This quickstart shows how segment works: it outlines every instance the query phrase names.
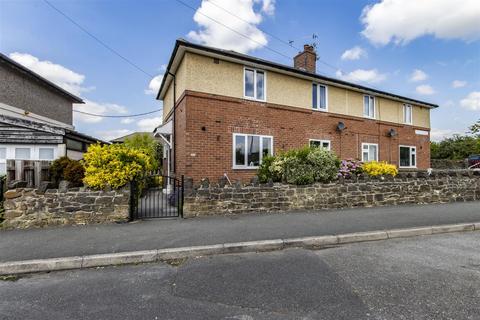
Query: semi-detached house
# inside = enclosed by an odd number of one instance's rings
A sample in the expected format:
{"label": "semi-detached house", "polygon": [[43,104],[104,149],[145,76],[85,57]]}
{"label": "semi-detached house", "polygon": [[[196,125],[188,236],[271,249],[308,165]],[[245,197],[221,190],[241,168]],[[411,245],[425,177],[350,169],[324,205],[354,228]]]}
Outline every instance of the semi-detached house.
{"label": "semi-detached house", "polygon": [[316,74],[316,54],[314,48],[308,45],[295,57],[293,67],[275,63],[235,52],[196,44],[180,39],[176,43],[157,97],[163,101],[163,124],[154,132],[164,140],[166,169],[170,174],[183,175],[198,183],[203,177],[215,181],[225,175],[231,180],[247,180],[254,176],[263,156],[311,144],[329,149],[342,159],[355,158],[364,161],[386,161],[404,169],[426,169],[430,167],[430,110],[439,106],[348,82]]}

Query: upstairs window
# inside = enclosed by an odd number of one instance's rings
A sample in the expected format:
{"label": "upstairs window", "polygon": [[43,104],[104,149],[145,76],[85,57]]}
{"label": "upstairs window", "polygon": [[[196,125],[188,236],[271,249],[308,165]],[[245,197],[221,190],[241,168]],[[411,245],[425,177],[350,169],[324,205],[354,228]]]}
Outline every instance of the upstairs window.
{"label": "upstairs window", "polygon": [[328,107],[327,106],[327,97],[328,99],[327,94],[328,90],[326,86],[314,83],[312,85],[312,107],[315,111],[316,110],[326,111]]}
{"label": "upstairs window", "polygon": [[38,159],[41,160],[53,160],[54,158],[54,148],[39,148],[39,152]]}
{"label": "upstairs window", "polygon": [[404,104],[403,107],[403,113],[404,123],[407,124],[412,124],[412,113],[413,109],[411,105],[407,104]]}
{"label": "upstairs window", "polygon": [[378,144],[366,143],[362,143],[362,162],[377,161],[378,161]]}
{"label": "upstairs window", "polygon": [[254,69],[250,68],[244,68],[244,96],[247,98],[263,101],[265,101],[265,80],[266,76],[264,71]]}
{"label": "upstairs window", "polygon": [[330,146],[331,144],[329,140],[320,140],[310,139],[310,141],[309,142],[311,147],[316,147],[323,148],[327,150],[330,150],[331,148]]}
{"label": "upstairs window", "polygon": [[365,95],[364,98],[364,109],[363,113],[364,117],[375,119],[375,99],[373,96]]}
{"label": "upstairs window", "polygon": [[233,167],[236,169],[253,169],[258,168],[262,161],[263,157],[269,155],[273,155],[273,138],[270,136],[266,136],[242,134],[234,134],[233,143],[234,141],[233,160]]}
{"label": "upstairs window", "polygon": [[416,166],[416,147],[408,146],[400,146],[400,160],[400,167],[406,167],[415,168]]}

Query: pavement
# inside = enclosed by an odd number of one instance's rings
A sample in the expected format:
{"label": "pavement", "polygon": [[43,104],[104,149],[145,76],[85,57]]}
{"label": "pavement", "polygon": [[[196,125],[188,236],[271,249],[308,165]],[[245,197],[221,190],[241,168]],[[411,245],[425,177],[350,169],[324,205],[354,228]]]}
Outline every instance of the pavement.
{"label": "pavement", "polygon": [[261,240],[294,238],[370,231],[379,230],[476,222],[480,221],[480,202],[448,203],[447,204],[383,207],[321,211],[317,212],[296,212],[281,214],[257,214],[181,219],[140,221],[124,224],[97,225],[21,230],[0,231],[0,262],[64,257],[181,247]]}
{"label": "pavement", "polygon": [[350,244],[321,250],[291,249],[266,253],[247,253],[191,258],[173,265],[158,263],[44,273],[21,276],[17,281],[0,281],[0,319],[212,319],[258,320],[263,319],[383,319],[479,319],[480,309],[480,232],[470,232]]}

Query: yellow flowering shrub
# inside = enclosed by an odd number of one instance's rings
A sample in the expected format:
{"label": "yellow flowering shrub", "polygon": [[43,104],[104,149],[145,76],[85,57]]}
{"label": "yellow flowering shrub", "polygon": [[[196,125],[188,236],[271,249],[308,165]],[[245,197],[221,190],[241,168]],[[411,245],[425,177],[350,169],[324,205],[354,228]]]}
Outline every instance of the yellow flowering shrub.
{"label": "yellow flowering shrub", "polygon": [[370,161],[372,162],[367,162],[362,165],[362,168],[364,172],[371,176],[375,176],[388,175],[395,177],[398,173],[398,170],[396,166],[391,164],[386,163],[388,162],[384,162]]}
{"label": "yellow flowering shrub", "polygon": [[83,181],[87,186],[98,189],[101,189],[109,186],[115,190],[125,185],[129,182],[142,176],[145,171],[149,171],[153,169],[152,158],[140,150],[131,148],[121,144],[104,145],[96,144],[90,146],[84,155],[85,177]]}

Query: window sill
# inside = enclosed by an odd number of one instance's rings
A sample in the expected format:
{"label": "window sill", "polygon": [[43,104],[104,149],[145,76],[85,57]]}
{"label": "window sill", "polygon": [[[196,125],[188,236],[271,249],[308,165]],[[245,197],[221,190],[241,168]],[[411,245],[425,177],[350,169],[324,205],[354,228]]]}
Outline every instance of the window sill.
{"label": "window sill", "polygon": [[377,120],[376,117],[371,117],[364,115],[363,114],[363,118],[374,120]]}
{"label": "window sill", "polygon": [[244,99],[252,101],[260,102],[264,102],[265,104],[266,100],[267,99],[259,99],[252,97],[244,96]]}
{"label": "window sill", "polygon": [[312,107],[312,111],[323,112],[328,112],[328,106],[326,109],[318,108],[317,109],[313,108]]}
{"label": "window sill", "polygon": [[235,170],[256,170],[260,167],[258,166],[254,166],[256,167],[250,166],[233,166],[232,169]]}

